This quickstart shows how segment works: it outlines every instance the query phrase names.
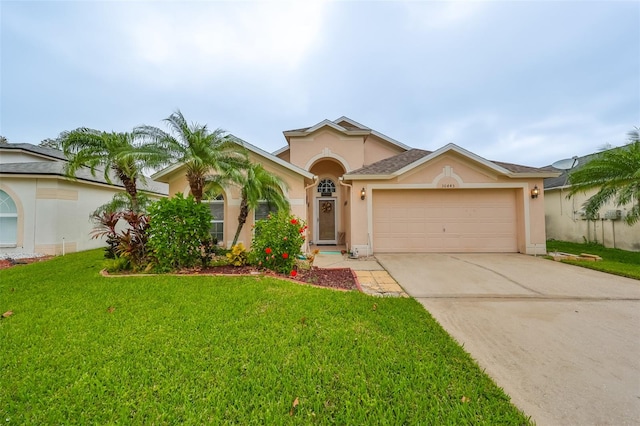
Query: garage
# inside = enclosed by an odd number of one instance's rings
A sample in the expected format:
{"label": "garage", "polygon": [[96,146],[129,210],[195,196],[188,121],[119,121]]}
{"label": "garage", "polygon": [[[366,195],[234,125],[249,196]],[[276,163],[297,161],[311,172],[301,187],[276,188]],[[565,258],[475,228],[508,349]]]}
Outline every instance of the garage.
{"label": "garage", "polygon": [[516,189],[409,189],[373,190],[373,244],[375,252],[514,252],[518,252],[517,227]]}

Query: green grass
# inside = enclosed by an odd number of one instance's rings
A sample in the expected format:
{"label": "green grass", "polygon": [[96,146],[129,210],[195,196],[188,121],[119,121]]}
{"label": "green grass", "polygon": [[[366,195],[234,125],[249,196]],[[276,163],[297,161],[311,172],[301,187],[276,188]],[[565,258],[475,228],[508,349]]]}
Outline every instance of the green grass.
{"label": "green grass", "polygon": [[601,245],[592,243],[588,244],[584,244],[561,241],[549,240],[547,243],[547,252],[557,251],[575,254],[587,253],[600,256],[604,260],[595,262],[585,261],[563,261],[563,262],[626,277],[640,279],[640,252],[636,252],[626,251],[618,249],[606,248]]}
{"label": "green grass", "polygon": [[15,311],[11,317],[0,320],[0,421],[4,424],[296,424],[528,424],[528,420],[414,299],[374,298],[355,292],[336,292],[269,278],[179,277],[172,276],[105,278],[97,274],[102,264],[100,250],[69,255],[44,262],[0,271],[0,312]]}

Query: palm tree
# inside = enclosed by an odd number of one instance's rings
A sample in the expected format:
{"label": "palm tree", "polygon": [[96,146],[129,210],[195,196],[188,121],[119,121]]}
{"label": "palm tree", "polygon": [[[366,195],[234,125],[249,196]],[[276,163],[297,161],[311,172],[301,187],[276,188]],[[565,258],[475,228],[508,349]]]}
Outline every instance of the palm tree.
{"label": "palm tree", "polygon": [[136,129],[135,133],[143,137],[157,148],[165,152],[165,165],[174,162],[182,163],[186,168],[186,176],[192,194],[197,202],[201,202],[208,182],[213,179],[218,183],[223,185],[228,182],[234,182],[238,183],[242,181],[242,170],[247,166],[247,155],[243,148],[221,129],[210,131],[207,126],[196,123],[189,124],[178,109],[164,121],[169,125],[170,134],[153,126],[142,126]]}
{"label": "palm tree", "polygon": [[135,143],[135,136],[131,133],[106,132],[87,128],[79,128],[75,130],[62,132],[58,139],[61,148],[68,161],[65,167],[65,171],[70,177],[75,177],[78,170],[83,167],[88,167],[94,177],[97,169],[102,169],[106,181],[112,184],[112,172],[124,187],[131,200],[132,209],[138,212],[137,180],[144,181],[142,170],[145,166],[157,166],[162,159],[162,153],[152,146],[142,146]]}
{"label": "palm tree", "polygon": [[250,210],[255,210],[261,201],[266,201],[279,209],[289,209],[289,203],[282,190],[287,188],[286,183],[280,177],[269,172],[262,167],[262,165],[253,163],[247,167],[241,191],[242,197],[240,207],[240,212],[238,218],[238,225],[232,246],[235,246],[239,237],[241,231],[247,219]]}
{"label": "palm tree", "polygon": [[587,215],[592,216],[596,214],[604,204],[612,200],[619,206],[634,203],[627,213],[625,220],[630,226],[640,220],[640,127],[628,133],[630,143],[622,147],[609,150],[601,153],[583,166],[570,173],[569,180],[571,185],[570,196],[579,192],[583,193],[591,189],[598,189],[597,193],[590,198],[584,205]]}

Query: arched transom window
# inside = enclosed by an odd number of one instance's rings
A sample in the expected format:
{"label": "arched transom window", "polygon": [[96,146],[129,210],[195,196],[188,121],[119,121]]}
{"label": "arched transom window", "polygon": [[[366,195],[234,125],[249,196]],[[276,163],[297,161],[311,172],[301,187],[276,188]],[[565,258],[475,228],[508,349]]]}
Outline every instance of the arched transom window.
{"label": "arched transom window", "polygon": [[317,192],[321,193],[324,195],[330,195],[336,192],[336,188],[335,184],[331,179],[325,178],[320,181],[318,185]]}
{"label": "arched transom window", "polygon": [[17,243],[17,208],[15,203],[11,197],[4,191],[0,190],[0,246],[15,246]]}

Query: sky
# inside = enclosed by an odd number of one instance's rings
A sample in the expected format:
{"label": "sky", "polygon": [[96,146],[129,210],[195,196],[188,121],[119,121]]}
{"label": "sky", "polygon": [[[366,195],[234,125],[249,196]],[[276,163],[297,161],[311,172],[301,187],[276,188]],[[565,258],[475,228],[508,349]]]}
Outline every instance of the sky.
{"label": "sky", "polygon": [[163,119],[179,108],[188,120],[225,130],[271,153],[287,144],[282,132],[345,116],[412,147],[433,151],[451,142],[487,159],[543,167],[557,160],[599,151],[607,144],[619,147],[627,142],[627,132],[640,125],[640,1],[259,1],[0,1],[0,134],[13,143],[37,143],[81,126],[108,131],[129,131],[142,124],[164,127]]}

